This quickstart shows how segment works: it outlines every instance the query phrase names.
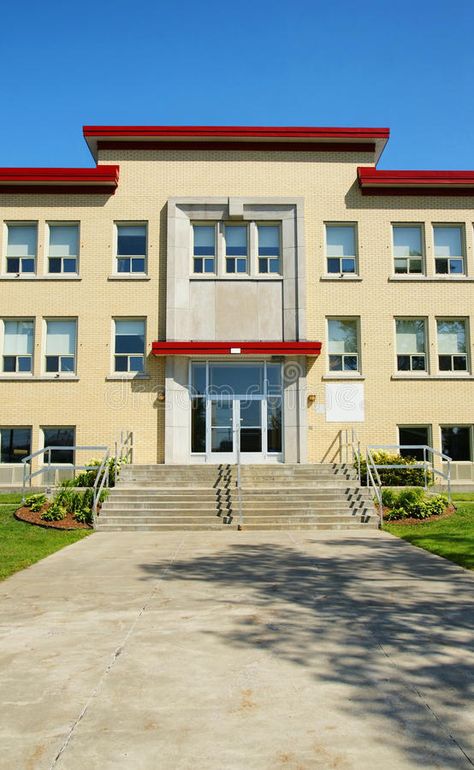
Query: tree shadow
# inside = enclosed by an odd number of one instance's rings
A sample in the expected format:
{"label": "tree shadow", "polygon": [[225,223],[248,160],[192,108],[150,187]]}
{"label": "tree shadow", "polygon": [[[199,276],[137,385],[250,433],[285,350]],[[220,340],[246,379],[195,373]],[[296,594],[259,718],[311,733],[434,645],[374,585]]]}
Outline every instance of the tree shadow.
{"label": "tree shadow", "polygon": [[[190,584],[206,584],[213,592],[213,602],[222,603],[222,613],[226,613],[226,622],[200,632],[219,636],[227,647],[264,649],[288,662],[306,669],[316,685],[347,685],[351,695],[341,708],[340,717],[357,714],[385,721],[386,729],[379,739],[404,753],[417,766],[438,766],[446,769],[464,767],[463,753],[473,737],[458,714],[471,701],[473,692],[473,576],[395,539],[367,540],[356,537],[339,537],[319,542],[305,536],[300,547],[269,542],[261,544],[225,544],[218,552],[173,562],[142,563],[146,577]],[[238,613],[233,613],[233,604],[242,602]]]}

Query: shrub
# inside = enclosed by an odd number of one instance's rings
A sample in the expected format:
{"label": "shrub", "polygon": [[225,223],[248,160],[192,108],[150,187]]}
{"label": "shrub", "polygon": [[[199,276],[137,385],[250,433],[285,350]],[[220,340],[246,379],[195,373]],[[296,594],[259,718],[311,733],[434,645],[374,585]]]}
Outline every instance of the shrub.
{"label": "shrub", "polygon": [[[372,453],[373,460],[376,465],[398,465],[404,467],[384,470],[378,467],[378,471],[382,486],[423,486],[425,481],[424,468],[414,468],[410,469],[409,466],[418,462],[416,458],[403,456],[396,454],[391,454],[387,452],[380,451]],[[367,460],[361,457],[361,484],[367,485]],[[433,481],[433,474],[428,471],[427,478],[430,485]],[[357,468],[357,461],[353,466]]]}
{"label": "shrub", "polygon": [[67,513],[67,509],[62,505],[54,501],[53,501],[46,511],[42,512],[41,518],[46,521],[57,521],[62,520],[66,517]]}
{"label": "shrub", "polygon": [[393,490],[385,487],[382,491],[382,502],[383,506],[389,508],[393,508],[396,504],[397,498],[397,494]]}
{"label": "shrub", "polygon": [[[102,460],[94,458],[88,461],[87,465],[90,466],[90,470],[84,471],[78,474],[72,482],[73,483],[67,485],[78,487],[93,487],[97,477]],[[115,462],[115,458],[110,458],[108,462],[109,476],[109,486],[111,487],[115,486],[117,470],[125,461],[121,461]]]}
{"label": "shrub", "polygon": [[434,515],[439,515],[443,513],[448,504],[448,498],[444,495],[438,495],[434,496],[426,495],[423,489],[417,488],[413,489],[402,490],[398,495],[392,492],[394,502],[392,507],[385,517],[388,520],[397,520],[409,517],[417,519],[424,519]]}
{"label": "shrub", "polygon": [[74,513],[74,518],[79,522],[91,525],[93,521],[93,511],[92,513],[94,498],[94,493],[91,488],[87,488],[82,494],[78,493],[81,499],[81,504],[76,509]]}
{"label": "shrub", "polygon": [[29,496],[25,498],[25,505],[29,507],[33,512],[37,512],[41,510],[47,499],[46,495],[42,493],[37,493],[39,494],[34,494]]}

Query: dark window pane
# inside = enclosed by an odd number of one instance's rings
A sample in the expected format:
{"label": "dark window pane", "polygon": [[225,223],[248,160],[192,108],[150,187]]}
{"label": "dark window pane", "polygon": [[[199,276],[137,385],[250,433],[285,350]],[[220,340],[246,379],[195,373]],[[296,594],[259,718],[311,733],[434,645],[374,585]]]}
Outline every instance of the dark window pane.
{"label": "dark window pane", "polygon": [[19,273],[20,271],[20,263],[18,258],[8,258],[7,261],[7,273]]}
{"label": "dark window pane", "polygon": [[269,260],[270,264],[269,272],[272,273],[279,273],[280,271],[280,262],[279,258],[275,258],[277,259],[271,259]]}
{"label": "dark window pane", "polygon": [[198,258],[199,259],[194,259],[194,272],[197,273],[202,273],[203,271],[203,260]]}
{"label": "dark window pane", "polygon": [[204,395],[206,387],[206,364],[194,363],[191,367],[191,395]]}
{"label": "dark window pane", "polygon": [[130,266],[131,262],[129,258],[122,258],[118,259],[118,273],[129,273],[130,271]]}
{"label": "dark window pane", "polygon": [[142,356],[131,356],[130,359],[130,371],[135,372],[142,372],[144,368],[144,361]]}
{"label": "dark window pane", "polygon": [[76,259],[71,258],[67,258],[63,260],[63,268],[65,273],[75,273],[77,269],[76,260]]}
{"label": "dark window pane", "polygon": [[268,263],[267,259],[264,259],[260,258],[259,261],[259,272],[262,273],[267,273],[268,271]]}
{"label": "dark window pane", "polygon": [[61,273],[61,259],[59,258],[50,258],[49,261],[49,272],[54,274],[55,273]]}
{"label": "dark window pane", "polygon": [[395,267],[395,273],[398,274],[403,274],[408,272],[408,267],[407,260],[405,259],[395,259],[394,265]]}
{"label": "dark window pane", "polygon": [[357,360],[357,356],[347,356],[347,354],[344,358],[344,370],[347,371],[356,371],[357,369],[358,362]]}
{"label": "dark window pane", "polygon": [[59,356],[46,356],[46,373],[57,373],[59,370]]}
{"label": "dark window pane", "polygon": [[115,371],[118,372],[125,372],[129,369],[127,369],[128,365],[128,357],[126,356],[117,356],[116,354],[115,359]]}
{"label": "dark window pane", "polygon": [[231,428],[212,428],[211,435],[212,440],[211,449],[212,452],[233,452],[233,432]]}
{"label": "dark window pane", "polygon": [[211,392],[215,394],[236,394],[240,395],[253,394],[263,394],[263,366],[259,365],[238,365],[210,364],[209,368],[210,384]]}
{"label": "dark window pane", "polygon": [[24,458],[28,456],[31,452],[31,430],[28,428],[5,428],[1,430],[1,463],[19,463]]}
{"label": "dark window pane", "polygon": [[411,259],[410,262],[410,272],[413,273],[422,273],[422,261],[420,260]]}
{"label": "dark window pane", "polygon": [[207,258],[205,259],[204,260],[204,272],[207,273],[213,273],[215,270],[214,263],[214,259],[211,259]]}
{"label": "dark window pane", "polygon": [[116,335],[115,352],[118,353],[126,353],[128,354],[139,353],[143,354],[144,350],[144,335],[122,334]]}
{"label": "dark window pane", "polygon": [[262,433],[261,428],[242,428],[240,434],[240,446],[241,452],[262,452]]}
{"label": "dark window pane", "polygon": [[330,355],[329,358],[329,369],[332,371],[342,371],[342,356],[340,355]]}
{"label": "dark window pane", "polygon": [[22,272],[27,273],[33,273],[35,269],[35,264],[34,259],[22,259]]}
{"label": "dark window pane", "polygon": [[4,356],[3,360],[4,362],[4,366],[3,368],[4,372],[10,372],[8,373],[15,372],[16,370],[16,356]]}
{"label": "dark window pane", "polygon": [[[429,445],[429,430],[427,426],[416,427],[414,426],[405,426],[403,427],[399,427],[399,443],[402,445]],[[424,456],[423,453],[423,449],[401,449],[399,453],[403,456],[410,456],[422,461]],[[430,458],[427,454],[427,459],[431,459]]]}
{"label": "dark window pane", "polygon": [[456,461],[471,461],[470,432],[470,427],[454,426],[452,427],[446,427],[441,429],[442,437],[442,452]]}
{"label": "dark window pane", "polygon": [[268,452],[280,452],[282,448],[282,422],[281,399],[273,398],[268,400],[267,409],[267,432]]}
{"label": "dark window pane", "polygon": [[18,371],[21,372],[30,372],[31,370],[31,365],[32,361],[31,357],[27,356],[19,356],[18,359]]}
{"label": "dark window pane", "polygon": [[[130,234],[121,234],[121,230],[119,227],[118,238],[118,244],[117,255],[146,255],[146,237],[144,232],[139,232],[138,229],[136,234],[128,233]],[[125,228],[130,231],[133,228]]]}
{"label": "dark window pane", "polygon": [[247,264],[246,260],[242,259],[238,259],[237,261],[236,259],[237,265],[237,272],[240,273],[245,273],[247,270]]}
{"label": "dark window pane", "polygon": [[191,452],[205,452],[206,448],[206,403],[204,398],[196,398],[191,401],[192,414],[191,412],[191,427],[192,431],[191,444]]}
{"label": "dark window pane", "polygon": [[438,356],[439,360],[439,370],[442,371],[451,371],[452,367],[451,356],[449,355],[440,355]]}
{"label": "dark window pane", "polygon": [[235,259],[231,258],[230,259],[226,259],[226,272],[229,273],[235,273]]}
{"label": "dark window pane", "polygon": [[259,400],[248,399],[250,400],[240,400],[240,411],[241,427],[261,427],[261,406],[262,402]]}
{"label": "dark window pane", "polygon": [[455,371],[466,371],[467,369],[467,358],[464,356],[454,356],[453,359],[453,367]]}
{"label": "dark window pane", "polygon": [[439,274],[447,274],[449,273],[448,264],[448,260],[446,259],[436,259],[436,273]]}
{"label": "dark window pane", "polygon": [[425,360],[424,356],[413,356],[412,359],[412,366],[413,370],[418,371],[424,371],[425,369]]}
{"label": "dark window pane", "polygon": [[64,372],[74,372],[74,357],[62,357],[61,360],[61,371]]}
{"label": "dark window pane", "polygon": [[342,259],[342,272],[347,273],[355,273],[355,261],[352,259]]}
{"label": "dark window pane", "polygon": [[145,260],[142,258],[134,258],[131,260],[132,264],[132,272],[137,272],[141,273],[145,272]]}
{"label": "dark window pane", "polygon": [[[63,447],[73,447],[75,438],[75,432],[73,428],[49,428],[44,430],[44,447],[54,446]],[[74,454],[73,450],[65,449],[57,449],[51,451],[51,463],[55,464],[60,463],[68,463],[72,464],[74,461]],[[48,463],[48,457],[45,453],[43,462]]]}
{"label": "dark window pane", "polygon": [[397,366],[399,371],[409,371],[410,369],[410,356],[408,355],[398,355],[397,358]]}
{"label": "dark window pane", "polygon": [[463,272],[463,261],[458,259],[452,259],[449,261],[450,267],[450,273],[453,274],[462,274]]}
{"label": "dark window pane", "polygon": [[328,273],[332,274],[335,273],[340,273],[340,262],[339,258],[330,258],[327,260],[328,266]]}

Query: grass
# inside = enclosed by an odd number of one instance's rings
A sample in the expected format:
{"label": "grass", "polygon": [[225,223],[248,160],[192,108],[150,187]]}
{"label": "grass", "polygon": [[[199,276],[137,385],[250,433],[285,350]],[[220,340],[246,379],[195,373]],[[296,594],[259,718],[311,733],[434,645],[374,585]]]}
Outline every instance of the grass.
{"label": "grass", "polygon": [[450,560],[468,569],[474,570],[474,493],[453,493],[453,500],[458,509],[452,516],[436,521],[432,521],[411,525],[395,522],[384,524],[384,530],[409,542],[414,545]]}
{"label": "grass", "polygon": [[81,530],[63,531],[51,529],[44,529],[15,519],[13,515],[21,502],[21,494],[0,494],[0,581],[68,545],[74,543],[91,533],[87,530]]}

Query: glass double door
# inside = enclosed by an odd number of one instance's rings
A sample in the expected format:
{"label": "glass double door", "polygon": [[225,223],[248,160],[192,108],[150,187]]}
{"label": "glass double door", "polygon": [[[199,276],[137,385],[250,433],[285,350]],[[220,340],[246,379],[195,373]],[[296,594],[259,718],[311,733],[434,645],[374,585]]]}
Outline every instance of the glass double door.
{"label": "glass double door", "polygon": [[240,450],[241,461],[258,462],[266,451],[266,406],[265,399],[260,397],[225,397],[219,396],[209,398],[208,405],[209,414],[207,422],[209,427],[208,446],[210,446],[213,462],[236,462]]}

